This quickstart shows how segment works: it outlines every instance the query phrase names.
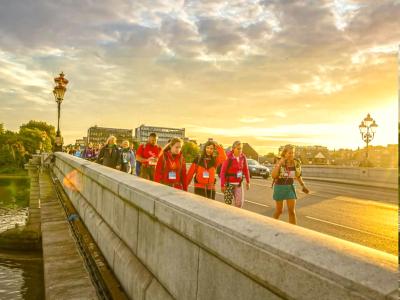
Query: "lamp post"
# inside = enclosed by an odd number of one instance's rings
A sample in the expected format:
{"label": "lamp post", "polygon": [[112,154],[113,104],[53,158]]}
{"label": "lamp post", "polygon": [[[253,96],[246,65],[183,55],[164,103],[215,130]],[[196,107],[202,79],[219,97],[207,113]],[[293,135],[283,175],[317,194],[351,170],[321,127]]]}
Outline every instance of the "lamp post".
{"label": "lamp post", "polygon": [[367,117],[364,118],[359,126],[359,128],[361,135],[362,139],[366,144],[366,158],[365,162],[367,167],[369,165],[368,160],[368,149],[370,142],[374,139],[376,131],[376,130],[378,126],[373,118],[372,119],[370,115],[368,112]]}
{"label": "lamp post", "polygon": [[62,143],[63,143],[61,135],[59,126],[60,120],[60,116],[61,104],[64,98],[64,97],[66,90],[66,85],[68,84],[68,80],[63,76],[65,76],[63,72],[61,72],[58,77],[54,78],[54,80],[56,85],[53,90],[54,97],[58,107],[58,117],[57,130],[54,149],[54,152],[58,151],[62,151]]}
{"label": "lamp post", "polygon": [[47,135],[46,132],[42,132],[41,136],[40,149],[40,153],[43,153],[44,151],[44,145],[46,138]]}

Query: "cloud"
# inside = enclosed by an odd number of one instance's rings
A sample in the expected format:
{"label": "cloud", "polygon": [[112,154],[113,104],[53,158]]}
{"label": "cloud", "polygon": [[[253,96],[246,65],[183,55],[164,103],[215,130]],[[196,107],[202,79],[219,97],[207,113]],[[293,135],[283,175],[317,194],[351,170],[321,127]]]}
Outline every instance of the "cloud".
{"label": "cloud", "polygon": [[240,121],[242,123],[259,123],[265,121],[265,118],[253,117],[243,117],[245,118],[241,118]]}
{"label": "cloud", "polygon": [[[396,70],[398,45],[400,4],[396,1],[357,1],[353,0],[295,1],[290,0],[174,1],[72,1],[58,2],[43,0],[34,2],[2,1],[0,12],[0,105],[8,109],[0,110],[0,118],[15,128],[25,118],[45,118],[54,123],[55,105],[52,94],[53,78],[62,70],[70,81],[62,108],[62,123],[69,140],[77,137],[74,132],[81,131],[84,136],[88,127],[94,124],[132,128],[143,123],[182,127],[195,121],[197,127],[216,128],[214,134],[227,133],[229,137],[248,132],[261,133],[257,127],[294,126],[301,124],[342,123],[352,127],[352,114],[391,104],[396,108],[397,77]],[[267,143],[277,143],[280,136],[257,139],[251,134],[254,143],[262,148]],[[214,132],[195,129],[192,134],[201,137]],[[306,127],[307,134],[314,140],[313,129]],[[237,121],[247,126],[243,130],[235,127]],[[299,139],[308,139],[304,136],[290,137]],[[327,142],[320,136],[321,142]]]}
{"label": "cloud", "polygon": [[274,115],[281,118],[286,118],[287,116],[288,115],[284,112],[280,111],[281,112],[274,112]]}

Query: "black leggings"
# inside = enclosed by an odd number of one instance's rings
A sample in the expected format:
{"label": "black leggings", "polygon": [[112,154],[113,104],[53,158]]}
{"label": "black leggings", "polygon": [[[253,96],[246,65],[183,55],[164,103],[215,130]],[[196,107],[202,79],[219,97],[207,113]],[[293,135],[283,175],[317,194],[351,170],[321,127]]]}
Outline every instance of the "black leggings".
{"label": "black leggings", "polygon": [[211,199],[215,200],[216,193],[215,190],[202,188],[195,187],[194,192],[195,190],[195,194]]}

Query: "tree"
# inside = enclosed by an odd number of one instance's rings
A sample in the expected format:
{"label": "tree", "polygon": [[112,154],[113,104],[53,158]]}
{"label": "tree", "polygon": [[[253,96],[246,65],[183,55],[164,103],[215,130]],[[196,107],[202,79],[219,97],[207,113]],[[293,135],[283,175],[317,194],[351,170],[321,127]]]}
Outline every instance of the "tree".
{"label": "tree", "polygon": [[35,153],[37,149],[38,150],[51,151],[52,146],[50,137],[48,137],[46,133],[43,131],[37,128],[33,128],[33,129],[21,126],[21,128],[19,132],[19,135],[25,149],[30,153]]}
{"label": "tree", "polygon": [[0,122],[0,173],[13,173],[19,169],[23,169],[28,155],[27,151],[30,153],[34,153],[38,150],[51,151],[51,135],[55,136],[55,132],[54,127],[43,122],[31,121],[29,123],[21,126],[18,133],[7,130],[5,130],[4,125]]}
{"label": "tree", "polygon": [[8,130],[6,132],[3,124],[0,124],[0,167],[6,168],[9,167],[18,167],[24,164],[22,160],[24,152],[24,148],[21,142],[18,134]]}
{"label": "tree", "polygon": [[266,155],[262,155],[264,156],[260,157],[260,163],[265,163],[267,162],[272,164],[273,162],[274,164],[275,158],[277,155],[271,152]]}
{"label": "tree", "polygon": [[134,149],[136,152],[140,144],[137,140],[133,140],[132,143]]}
{"label": "tree", "polygon": [[47,122],[31,120],[26,124],[21,125],[19,133],[25,149],[31,153],[35,153],[37,149],[38,150],[51,151],[52,147],[54,143],[56,134],[54,126],[46,123]]}
{"label": "tree", "polygon": [[185,142],[183,146],[182,147],[182,152],[184,156],[186,162],[192,162],[200,153],[200,149],[198,145],[192,142]]}
{"label": "tree", "polygon": [[50,139],[51,145],[53,145],[55,140],[56,133],[55,128],[54,126],[46,123],[47,122],[31,120],[26,124],[24,124],[20,126],[20,130],[25,128],[32,129],[38,129],[41,131],[45,132],[46,134]]}

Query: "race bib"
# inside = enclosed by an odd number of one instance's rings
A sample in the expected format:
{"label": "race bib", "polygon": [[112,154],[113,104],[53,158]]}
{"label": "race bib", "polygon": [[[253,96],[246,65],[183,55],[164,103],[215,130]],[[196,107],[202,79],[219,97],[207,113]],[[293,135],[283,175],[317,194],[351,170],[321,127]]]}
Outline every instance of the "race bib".
{"label": "race bib", "polygon": [[243,172],[242,171],[238,171],[237,174],[237,178],[240,178],[240,180],[243,176]]}
{"label": "race bib", "polygon": [[203,178],[205,179],[209,179],[210,177],[210,175],[208,171],[203,171]]}
{"label": "race bib", "polygon": [[157,158],[153,157],[152,156],[149,160],[149,165],[150,165],[154,166],[157,165]]}
{"label": "race bib", "polygon": [[126,155],[124,152],[123,157],[123,162],[124,164],[128,163],[127,153]]}
{"label": "race bib", "polygon": [[290,171],[289,174],[289,178],[295,178],[295,171]]}
{"label": "race bib", "polygon": [[168,174],[168,179],[171,180],[176,180],[176,172],[174,171],[170,171]]}

